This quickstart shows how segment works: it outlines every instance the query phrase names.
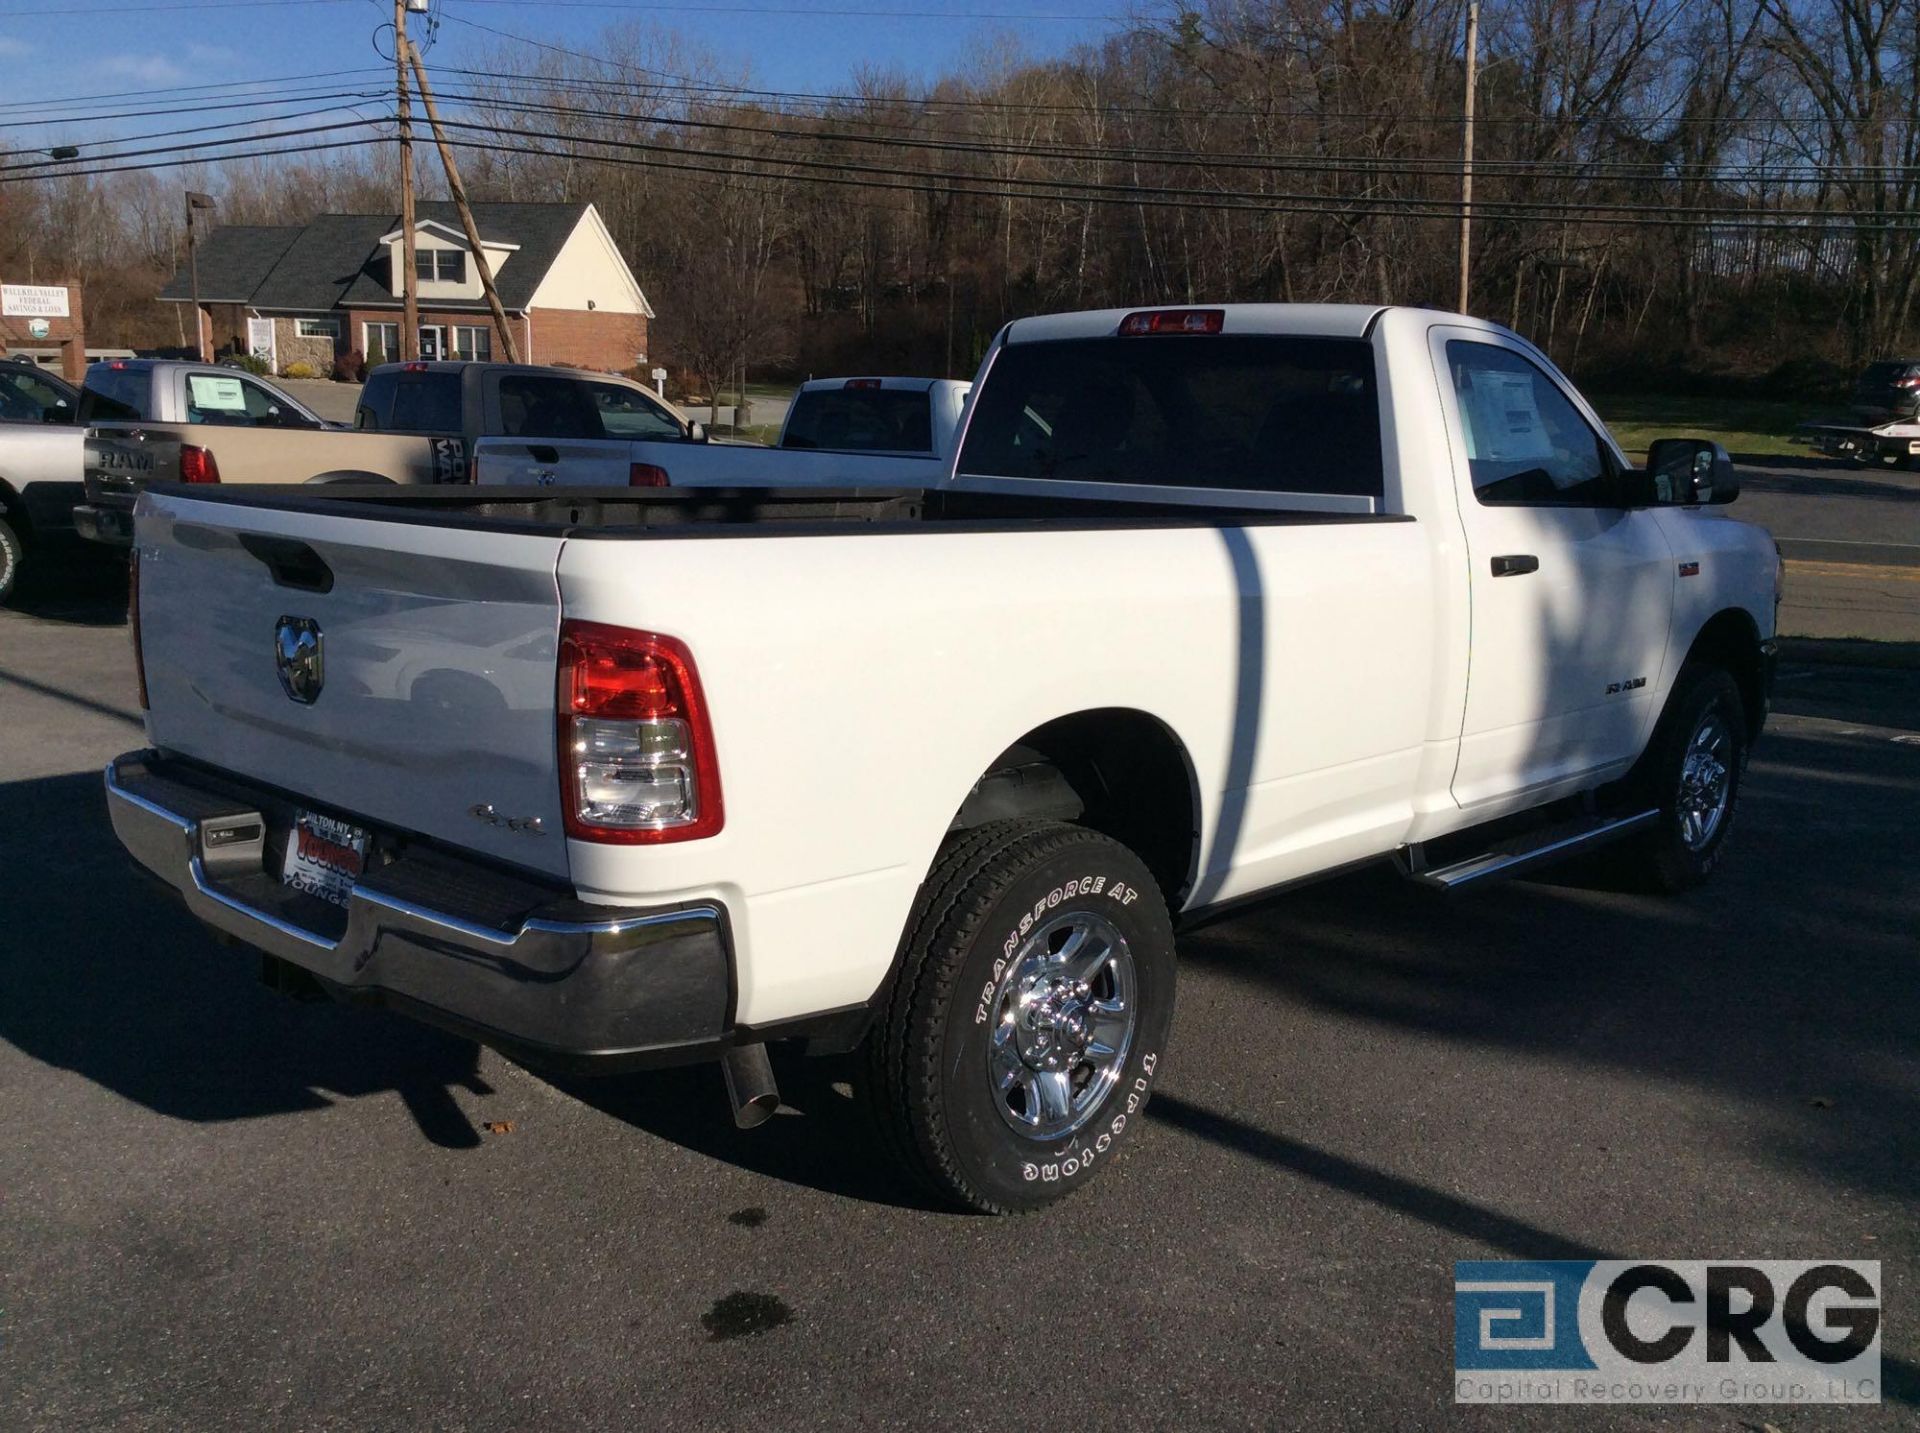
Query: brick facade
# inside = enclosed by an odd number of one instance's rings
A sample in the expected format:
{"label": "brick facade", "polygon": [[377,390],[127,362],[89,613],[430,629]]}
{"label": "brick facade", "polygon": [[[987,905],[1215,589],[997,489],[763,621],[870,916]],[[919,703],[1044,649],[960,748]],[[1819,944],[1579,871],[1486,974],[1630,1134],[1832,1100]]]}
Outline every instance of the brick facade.
{"label": "brick facade", "polygon": [[648,350],[648,321],[644,315],[546,309],[533,309],[529,315],[532,329],[532,361],[542,364],[565,364],[598,371],[621,372],[645,363]]}
{"label": "brick facade", "polygon": [[[38,349],[57,346],[61,352],[63,374],[76,383],[84,378],[86,363],[82,286],[77,283],[66,283],[69,312],[67,317],[47,317],[48,334],[36,338],[29,329],[33,319],[23,316],[0,316],[0,353],[18,348]],[[6,282],[27,282],[23,279],[8,278]],[[56,287],[61,285],[42,283],[38,287]]]}

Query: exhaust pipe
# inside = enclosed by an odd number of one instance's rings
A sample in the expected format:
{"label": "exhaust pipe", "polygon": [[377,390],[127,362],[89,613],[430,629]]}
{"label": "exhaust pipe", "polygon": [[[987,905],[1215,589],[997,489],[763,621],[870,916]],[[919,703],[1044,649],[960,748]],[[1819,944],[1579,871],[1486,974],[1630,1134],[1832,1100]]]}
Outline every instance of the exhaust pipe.
{"label": "exhaust pipe", "polygon": [[781,1101],[766,1048],[763,1043],[729,1047],[721,1057],[721,1067],[736,1126],[742,1130],[757,1127],[773,1116]]}

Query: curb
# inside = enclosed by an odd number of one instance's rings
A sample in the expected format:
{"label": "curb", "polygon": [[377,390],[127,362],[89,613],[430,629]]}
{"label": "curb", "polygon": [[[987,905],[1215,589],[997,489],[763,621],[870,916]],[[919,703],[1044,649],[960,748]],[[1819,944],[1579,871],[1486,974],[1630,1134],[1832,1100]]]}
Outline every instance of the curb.
{"label": "curb", "polygon": [[1861,639],[1829,639],[1782,637],[1778,640],[1780,661],[1818,665],[1912,671],[1920,671],[1920,642],[1884,642]]}

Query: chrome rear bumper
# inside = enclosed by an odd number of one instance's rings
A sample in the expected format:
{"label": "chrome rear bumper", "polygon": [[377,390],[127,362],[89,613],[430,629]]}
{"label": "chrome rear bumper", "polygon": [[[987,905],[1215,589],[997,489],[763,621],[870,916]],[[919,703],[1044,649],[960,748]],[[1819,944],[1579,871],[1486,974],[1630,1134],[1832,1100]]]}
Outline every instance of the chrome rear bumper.
{"label": "chrome rear bumper", "polygon": [[201,922],[310,974],[335,996],[387,1005],[529,1057],[577,1067],[656,1064],[709,1057],[728,1043],[731,1014],[730,954],[725,911],[711,903],[655,909],[588,906],[559,889],[435,850],[405,848],[369,868],[354,886],[345,912],[284,886],[272,875],[276,829],[283,842],[291,803],[276,793],[254,792],[229,778],[163,762],[151,752],[133,752],[107,765],[104,783],[114,832],[137,862],[174,891]]}

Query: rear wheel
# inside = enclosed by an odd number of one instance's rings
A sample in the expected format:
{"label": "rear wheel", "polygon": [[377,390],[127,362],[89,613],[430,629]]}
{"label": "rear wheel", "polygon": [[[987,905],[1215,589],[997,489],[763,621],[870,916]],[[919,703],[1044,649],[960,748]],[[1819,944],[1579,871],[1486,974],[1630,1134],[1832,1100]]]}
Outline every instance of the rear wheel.
{"label": "rear wheel", "polygon": [[910,1170],[945,1198],[974,1211],[1001,1213],[1037,1209],[1070,1193],[1112,1160],[1121,1141],[1136,1128],[1170,1033],[1175,991],[1174,945],[1169,914],[1149,872],[1128,849],[1095,831],[1059,823],[1007,820],[952,837],[922,889],[906,939],[900,978],[869,1044],[869,1073],[877,1116]]}
{"label": "rear wheel", "polygon": [[22,550],[20,542],[14,531],[4,520],[0,520],[0,603],[7,601],[16,585],[22,561]]}
{"label": "rear wheel", "polygon": [[1683,669],[1651,745],[1641,777],[1643,796],[1659,806],[1659,821],[1639,837],[1634,850],[1639,873],[1656,889],[1674,893],[1702,883],[1718,865],[1734,823],[1747,753],[1745,710],[1739,687],[1731,675],[1720,667],[1696,666]]}

